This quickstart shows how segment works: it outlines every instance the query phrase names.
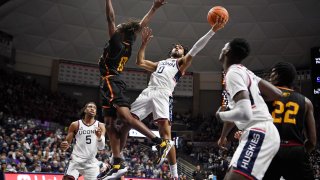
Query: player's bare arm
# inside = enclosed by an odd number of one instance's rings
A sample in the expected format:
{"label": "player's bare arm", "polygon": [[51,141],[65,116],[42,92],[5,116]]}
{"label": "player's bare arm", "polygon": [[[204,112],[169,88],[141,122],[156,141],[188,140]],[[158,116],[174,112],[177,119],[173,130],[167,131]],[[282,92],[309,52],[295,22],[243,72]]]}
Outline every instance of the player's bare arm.
{"label": "player's bare arm", "polygon": [[138,51],[136,62],[137,65],[142,68],[148,71],[154,72],[155,70],[156,72],[157,64],[159,63],[148,60],[145,59],[145,51],[148,43],[149,43],[153,36],[152,34],[152,30],[148,27],[144,27],[142,30],[141,34],[142,36],[142,42],[139,50]]}
{"label": "player's bare arm", "polygon": [[223,128],[219,139],[217,143],[219,147],[225,150],[227,150],[226,146],[227,142],[227,137],[228,135],[235,125],[233,122],[224,122]]}
{"label": "player's bare arm", "polygon": [[72,122],[68,129],[68,133],[66,137],[65,142],[64,140],[61,144],[61,148],[64,152],[65,151],[69,148],[73,138],[74,138],[75,134],[77,131],[78,125],[78,121],[74,121],[76,122]]}
{"label": "player's bare arm", "polygon": [[258,82],[259,89],[265,101],[273,101],[278,99],[282,97],[282,91],[267,81],[262,79]]}
{"label": "player's bare arm", "polygon": [[116,32],[115,19],[115,15],[113,7],[111,0],[106,0],[105,7],[106,11],[106,15],[108,27],[109,38],[110,37],[114,34],[115,30]]}
{"label": "player's bare arm", "polygon": [[[220,137],[218,141],[218,146],[222,148],[222,149],[226,149],[225,146],[227,142],[227,137],[230,132],[235,125],[233,122],[228,122],[228,118],[227,120],[223,120],[225,121],[223,125],[222,131]],[[249,100],[249,92],[247,91],[239,91],[233,98],[234,102],[236,103],[242,100]],[[234,110],[226,111],[230,113],[226,115],[229,116],[231,117],[238,116],[244,116],[246,117],[248,115],[242,115],[241,109],[237,108],[232,109]],[[216,114],[217,119],[220,120],[221,120],[220,113],[222,113],[219,108]],[[248,107],[248,109],[251,109],[250,103]],[[250,117],[251,116],[247,117],[249,119]],[[232,119],[229,120],[232,121]],[[244,105],[246,105],[245,103]]]}
{"label": "player's bare arm", "polygon": [[99,123],[98,127],[96,129],[95,133],[97,137],[97,146],[98,150],[103,150],[105,147],[105,135],[106,131],[105,124],[101,123]]}
{"label": "player's bare arm", "polygon": [[163,0],[154,0],[153,4],[151,8],[143,18],[140,22],[141,28],[144,28],[148,23],[155,12],[155,11],[163,5],[167,3],[168,2],[166,2]]}
{"label": "player's bare arm", "polygon": [[203,49],[210,39],[214,34],[216,32],[224,27],[226,23],[226,19],[224,19],[221,17],[217,16],[217,19],[215,24],[214,24],[209,32],[198,40],[194,45],[187,55],[179,59],[179,61],[180,71],[183,73],[188,69],[192,62],[192,58],[201,50]]}
{"label": "player's bare arm", "polygon": [[95,133],[99,140],[101,137],[101,136],[105,136],[106,131],[105,124],[103,123],[99,123],[99,126],[97,128]]}
{"label": "player's bare arm", "polygon": [[315,121],[313,113],[314,113],[314,110],[312,102],[307,98],[305,98],[306,114],[306,136],[305,147],[308,153],[315,149],[316,145],[317,138],[316,137],[316,128]]}

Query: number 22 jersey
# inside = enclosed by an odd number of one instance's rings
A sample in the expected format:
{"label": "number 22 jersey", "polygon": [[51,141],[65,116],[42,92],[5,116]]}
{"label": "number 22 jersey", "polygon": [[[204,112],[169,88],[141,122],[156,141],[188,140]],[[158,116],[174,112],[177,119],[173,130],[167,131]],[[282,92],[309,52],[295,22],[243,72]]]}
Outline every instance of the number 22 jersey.
{"label": "number 22 jersey", "polygon": [[302,95],[290,89],[285,88],[281,87],[277,87],[282,90],[284,96],[278,100],[271,102],[273,103],[268,103],[269,110],[272,115],[274,119],[274,123],[278,130],[282,141],[292,141],[303,144],[304,142],[304,138],[303,131],[305,127],[305,97]]}

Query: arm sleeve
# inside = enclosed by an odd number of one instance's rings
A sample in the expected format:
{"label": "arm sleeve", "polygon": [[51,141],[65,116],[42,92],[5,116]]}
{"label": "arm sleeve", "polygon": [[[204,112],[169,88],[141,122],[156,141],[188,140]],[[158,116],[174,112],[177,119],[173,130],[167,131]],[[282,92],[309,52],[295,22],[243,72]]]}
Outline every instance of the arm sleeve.
{"label": "arm sleeve", "polygon": [[207,33],[196,42],[188,53],[190,55],[193,57],[200,51],[203,49],[210,39],[215,33],[216,32],[214,32],[210,29],[211,30]]}
{"label": "arm sleeve", "polygon": [[100,139],[97,139],[97,142],[98,150],[103,150],[105,147],[105,136],[102,135]]}
{"label": "arm sleeve", "polygon": [[252,118],[253,114],[252,112],[251,103],[249,99],[240,99],[235,105],[233,109],[229,111],[219,112],[219,117],[220,115],[221,120],[226,121],[234,122],[235,121],[248,121]]}

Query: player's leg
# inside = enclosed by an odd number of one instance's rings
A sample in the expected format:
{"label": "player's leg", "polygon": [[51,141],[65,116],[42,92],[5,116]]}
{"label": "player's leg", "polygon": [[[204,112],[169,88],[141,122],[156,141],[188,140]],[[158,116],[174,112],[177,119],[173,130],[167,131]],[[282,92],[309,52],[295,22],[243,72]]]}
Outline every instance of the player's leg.
{"label": "player's leg", "polygon": [[[280,179],[280,178],[283,174],[287,167],[283,168],[285,167],[283,165],[286,163],[283,163],[284,159],[281,159],[278,151],[278,154],[274,157],[265,174],[263,178],[263,180],[271,180]],[[282,149],[278,150],[281,151],[281,150]]]}
{"label": "player's leg", "polygon": [[163,161],[171,147],[172,147],[173,143],[168,140],[163,140],[155,135],[156,134],[152,133],[150,129],[143,123],[137,119],[132,116],[130,112],[128,107],[118,107],[118,112],[121,116],[122,118],[127,120],[126,123],[128,123],[130,126],[131,127],[137,130],[144,135],[151,139],[153,143],[157,144],[159,157],[161,157],[161,159],[156,160],[158,165],[160,165]]}
{"label": "player's leg", "polygon": [[67,165],[65,169],[64,175],[62,180],[77,180],[77,179],[79,176],[79,171],[77,169],[78,163],[71,159]]}
{"label": "player's leg", "polygon": [[[179,175],[178,174],[176,158],[176,150],[174,145],[173,145],[170,150],[167,156],[169,162],[170,172],[173,176],[174,179],[178,179]],[[169,120],[165,119],[163,120],[159,120],[158,122],[159,132],[162,138],[165,139],[171,140],[171,126]]]}
{"label": "player's leg", "polygon": [[[131,110],[130,110],[133,117],[138,120],[142,120],[146,118],[148,114],[149,114],[152,112],[150,103],[150,99],[148,95],[149,94],[148,89],[145,89],[131,105]],[[121,138],[120,146],[121,150],[125,147],[127,139],[129,132],[132,127],[127,123],[123,123],[125,122],[121,123],[123,124],[121,130],[121,135],[120,140]]]}
{"label": "player's leg", "polygon": [[97,175],[98,176],[100,172],[100,168],[98,162],[98,160],[94,158],[94,159],[91,160],[83,164],[84,168],[83,169],[83,176],[85,180],[88,179],[93,179],[91,180],[97,179]]}
{"label": "player's leg", "polygon": [[309,160],[309,155],[307,154],[305,149],[303,145],[299,146],[283,147],[282,148],[285,152],[286,150],[286,156],[287,162],[286,166],[283,166],[282,168],[286,167],[288,170],[284,177],[286,179],[299,179],[310,180],[314,179],[314,176],[310,161]]}
{"label": "player's leg", "polygon": [[111,148],[113,156],[116,157],[120,157],[120,138],[118,134],[117,130],[115,127],[115,122],[117,117],[117,113],[116,109],[113,105],[113,100],[119,96],[118,93],[119,92],[117,84],[114,79],[107,77],[102,81],[101,90],[102,107],[103,109],[104,122],[106,125],[106,132],[109,138]]}
{"label": "player's leg", "polygon": [[142,122],[136,119],[132,116],[130,111],[128,107],[122,107],[118,106],[117,109],[118,112],[122,119],[124,119],[126,123],[128,123],[131,127],[135,129],[150,139],[154,142],[158,144],[162,143],[161,142],[161,139],[156,137],[156,135]]}
{"label": "player's leg", "polygon": [[178,176],[176,169],[176,154],[174,146],[174,142],[171,139],[171,130],[172,110],[173,106],[172,105],[173,100],[169,93],[165,92],[158,91],[154,91],[153,94],[152,104],[153,110],[153,118],[158,121],[159,130],[161,137],[167,141],[168,146],[166,147],[157,147],[160,154],[156,162],[159,165],[157,166],[161,165],[167,155],[168,155],[168,159],[170,164],[170,169],[174,170],[170,173],[174,173],[175,176]]}
{"label": "player's leg", "polygon": [[105,116],[104,119],[106,126],[106,131],[109,138],[109,140],[112,152],[113,157],[120,157],[120,137],[119,133],[115,127],[115,121],[116,121],[115,117],[109,117]]}
{"label": "player's leg", "polygon": [[[120,172],[123,174],[122,170],[125,173],[127,170],[122,165],[121,169],[117,167],[119,163],[120,165],[121,159],[120,138],[120,134],[117,129],[115,123],[116,123],[117,113],[115,108],[111,106],[102,106],[104,107],[103,111],[104,117],[104,121],[106,125],[106,130],[111,148],[112,154],[114,158],[113,165],[112,163],[112,168],[108,171],[104,171],[99,174],[95,177],[100,180],[113,178],[116,176],[121,176]],[[118,170],[120,169],[121,171]]]}
{"label": "player's leg", "polygon": [[158,144],[162,143],[161,142],[161,139],[156,137],[155,134],[153,134],[149,128],[140,121],[136,119],[132,116],[129,108],[131,107],[129,102],[129,98],[125,96],[126,86],[124,82],[120,79],[118,79],[115,77],[110,81],[109,82],[109,86],[111,86],[112,91],[112,95],[113,95],[111,100],[114,107],[116,107],[119,118],[123,119],[125,124],[126,123],[130,125],[128,126],[130,126],[149,138],[154,142]]}
{"label": "player's leg", "polygon": [[120,133],[116,128],[115,123],[116,119],[113,117],[105,117],[106,129],[109,139],[113,157],[113,161],[111,169],[108,171],[101,172],[98,176],[96,176],[98,180],[103,180],[114,179],[120,177],[125,173],[126,173],[128,168],[125,166],[124,161],[121,157],[121,148],[120,150],[121,142]]}
{"label": "player's leg", "polygon": [[120,131],[120,151],[122,152],[123,149],[126,145],[127,140],[129,133],[130,129],[131,131],[131,126],[129,124],[123,123],[121,128]]}

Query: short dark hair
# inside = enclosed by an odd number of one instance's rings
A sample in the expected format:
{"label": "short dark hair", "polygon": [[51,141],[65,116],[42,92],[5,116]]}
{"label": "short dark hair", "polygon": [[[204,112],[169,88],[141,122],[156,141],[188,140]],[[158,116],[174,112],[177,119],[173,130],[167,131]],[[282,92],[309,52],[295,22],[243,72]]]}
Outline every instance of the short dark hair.
{"label": "short dark hair", "polygon": [[270,73],[274,72],[277,74],[276,79],[276,84],[274,85],[281,86],[293,87],[295,79],[296,79],[297,73],[295,66],[293,64],[286,62],[278,62],[272,66],[272,72]]}
{"label": "short dark hair", "polygon": [[88,105],[91,104],[95,104],[93,105],[97,106],[95,102],[89,102],[85,104],[85,105],[81,110],[79,114],[80,116],[80,118],[84,118],[85,116],[85,112],[84,112]]}
{"label": "short dark hair", "polygon": [[173,48],[177,45],[181,45],[183,47],[184,51],[184,56],[189,52],[189,48],[181,43],[175,43],[174,45],[173,43],[168,53],[168,57],[171,57],[171,53]]}
{"label": "short dark hair", "polygon": [[232,58],[233,63],[238,64],[236,63],[241,63],[243,59],[245,59],[250,53],[250,46],[248,42],[245,39],[241,38],[236,38],[229,42],[230,51],[227,54],[227,55],[231,60]]}

